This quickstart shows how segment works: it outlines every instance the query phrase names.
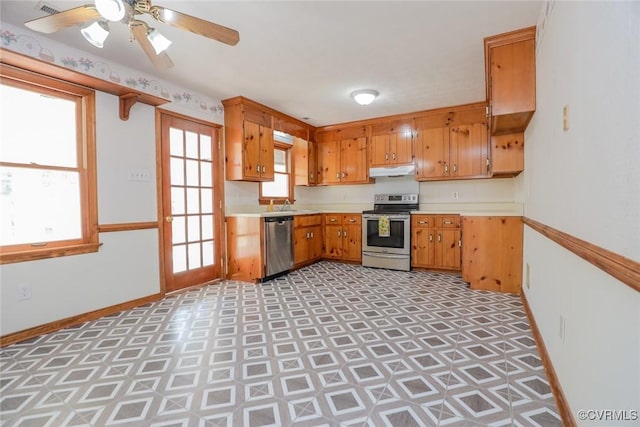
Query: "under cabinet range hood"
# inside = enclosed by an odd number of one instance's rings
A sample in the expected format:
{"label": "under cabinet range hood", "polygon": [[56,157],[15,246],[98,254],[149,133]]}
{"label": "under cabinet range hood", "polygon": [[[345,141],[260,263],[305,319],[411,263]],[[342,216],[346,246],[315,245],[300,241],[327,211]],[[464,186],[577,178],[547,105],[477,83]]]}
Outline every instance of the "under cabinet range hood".
{"label": "under cabinet range hood", "polygon": [[415,173],[415,165],[411,164],[411,165],[394,166],[386,167],[373,167],[369,169],[369,176],[373,178],[378,177],[394,177],[412,175]]}

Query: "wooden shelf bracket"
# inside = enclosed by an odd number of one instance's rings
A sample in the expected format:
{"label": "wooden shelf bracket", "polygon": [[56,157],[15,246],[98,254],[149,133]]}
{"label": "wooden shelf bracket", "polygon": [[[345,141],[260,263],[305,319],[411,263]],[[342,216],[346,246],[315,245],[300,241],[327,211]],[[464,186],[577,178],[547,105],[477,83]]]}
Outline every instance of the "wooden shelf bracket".
{"label": "wooden shelf bracket", "polygon": [[139,99],[139,95],[134,93],[128,93],[119,96],[119,116],[121,120],[126,121],[129,119],[130,111],[133,106],[137,103]]}

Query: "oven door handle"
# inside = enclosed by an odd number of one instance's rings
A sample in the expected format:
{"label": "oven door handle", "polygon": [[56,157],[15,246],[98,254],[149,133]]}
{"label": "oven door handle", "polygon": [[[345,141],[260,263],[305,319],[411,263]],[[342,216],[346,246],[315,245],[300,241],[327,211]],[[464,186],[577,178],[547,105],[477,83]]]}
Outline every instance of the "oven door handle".
{"label": "oven door handle", "polygon": [[[389,217],[389,220],[406,220],[410,219],[410,215],[385,215]],[[362,217],[366,220],[371,219],[377,220],[382,216],[386,216],[384,215],[365,215]]]}
{"label": "oven door handle", "polygon": [[367,251],[362,253],[367,255],[367,256],[380,258],[397,259],[405,259],[409,256],[406,254],[392,254],[388,253],[372,252]]}

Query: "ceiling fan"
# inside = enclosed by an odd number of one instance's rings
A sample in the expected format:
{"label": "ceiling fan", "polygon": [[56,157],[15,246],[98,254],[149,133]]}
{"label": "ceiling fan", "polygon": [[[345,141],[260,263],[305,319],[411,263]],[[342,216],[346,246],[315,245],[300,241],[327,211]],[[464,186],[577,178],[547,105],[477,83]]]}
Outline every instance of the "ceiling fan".
{"label": "ceiling fan", "polygon": [[144,21],[136,18],[141,15],[149,15],[156,20],[233,46],[239,42],[239,34],[236,30],[176,11],[159,6],[151,5],[151,0],[94,0],[94,4],[89,4],[58,12],[50,8],[42,8],[54,14],[25,22],[25,26],[35,31],[46,33],[52,33],[76,25],[84,25],[80,32],[93,45],[101,48],[109,33],[109,22],[120,22],[125,23],[129,26],[132,38],[138,41],[143,50],[155,67],[160,68],[172,68],[173,63],[165,51],[171,43],[167,38],[151,27]]}

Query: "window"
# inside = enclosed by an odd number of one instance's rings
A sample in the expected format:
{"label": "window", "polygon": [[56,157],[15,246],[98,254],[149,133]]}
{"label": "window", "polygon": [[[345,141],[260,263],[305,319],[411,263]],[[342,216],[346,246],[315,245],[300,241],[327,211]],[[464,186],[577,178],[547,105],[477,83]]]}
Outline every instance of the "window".
{"label": "window", "polygon": [[0,263],[7,263],[97,251],[98,245],[95,179],[94,91],[89,90],[26,71],[3,66],[0,70],[0,113],[2,120],[0,135]]}
{"label": "window", "polygon": [[272,200],[276,203],[282,203],[287,199],[292,203],[294,202],[293,197],[293,188],[291,176],[291,167],[290,152],[291,146],[284,144],[276,143],[274,151],[274,181],[270,182],[262,182],[260,186],[260,204],[267,204]]}

